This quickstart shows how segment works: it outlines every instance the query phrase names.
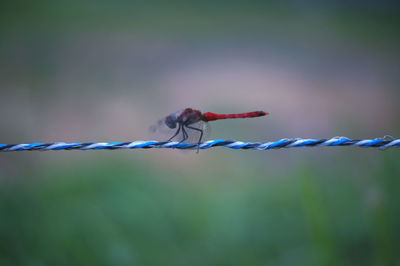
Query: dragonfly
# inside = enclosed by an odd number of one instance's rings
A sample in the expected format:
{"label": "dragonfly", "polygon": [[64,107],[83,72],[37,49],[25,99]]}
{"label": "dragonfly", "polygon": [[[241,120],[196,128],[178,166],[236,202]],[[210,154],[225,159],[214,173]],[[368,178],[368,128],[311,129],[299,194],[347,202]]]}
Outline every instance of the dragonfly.
{"label": "dragonfly", "polygon": [[150,127],[151,134],[156,137],[163,136],[168,136],[167,142],[175,139],[179,142],[196,143],[199,145],[203,139],[207,139],[210,129],[208,122],[225,119],[248,118],[254,118],[268,115],[268,112],[260,111],[256,111],[243,113],[225,114],[220,114],[209,112],[202,113],[201,111],[191,108],[187,108],[171,114],[159,120],[157,124]]}

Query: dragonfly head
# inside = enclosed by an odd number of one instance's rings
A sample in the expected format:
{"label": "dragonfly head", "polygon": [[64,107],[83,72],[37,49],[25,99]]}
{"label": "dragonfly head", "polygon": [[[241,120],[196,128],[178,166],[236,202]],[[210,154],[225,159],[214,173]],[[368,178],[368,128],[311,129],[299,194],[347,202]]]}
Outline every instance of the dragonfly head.
{"label": "dragonfly head", "polygon": [[177,118],[175,114],[172,114],[170,115],[165,118],[165,122],[168,127],[171,128],[171,129],[176,128],[177,122]]}

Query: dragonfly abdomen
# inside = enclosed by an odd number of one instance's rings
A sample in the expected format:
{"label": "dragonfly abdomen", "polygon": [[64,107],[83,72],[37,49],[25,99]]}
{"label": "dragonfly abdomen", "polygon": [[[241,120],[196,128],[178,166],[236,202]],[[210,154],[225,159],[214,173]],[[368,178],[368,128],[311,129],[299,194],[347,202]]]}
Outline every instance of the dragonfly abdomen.
{"label": "dragonfly abdomen", "polygon": [[255,111],[253,112],[242,113],[232,114],[217,114],[209,112],[203,114],[204,117],[206,121],[212,121],[221,119],[225,119],[244,118],[251,118],[263,116],[268,115],[269,113],[262,111]]}

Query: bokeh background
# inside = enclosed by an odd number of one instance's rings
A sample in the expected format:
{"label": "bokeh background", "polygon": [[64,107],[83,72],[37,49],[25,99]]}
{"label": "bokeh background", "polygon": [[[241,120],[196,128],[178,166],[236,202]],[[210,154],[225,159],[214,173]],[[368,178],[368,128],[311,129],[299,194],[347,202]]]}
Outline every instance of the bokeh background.
{"label": "bokeh background", "polygon": [[[40,1],[4,1],[0,10],[0,143],[114,141],[147,140],[149,127],[163,116],[185,107],[220,113],[262,110],[270,112],[271,116],[253,119],[214,122],[211,137],[252,141],[269,141],[286,137],[327,138],[335,136],[355,138],[371,138],[389,135],[400,138],[399,107],[400,57],[399,4],[379,1],[333,1],[327,2],[290,0],[278,1],[187,1]],[[399,151],[344,147],[282,150],[260,152],[211,149],[198,153],[169,150],[28,152],[0,154],[0,265],[400,265],[400,174]]]}

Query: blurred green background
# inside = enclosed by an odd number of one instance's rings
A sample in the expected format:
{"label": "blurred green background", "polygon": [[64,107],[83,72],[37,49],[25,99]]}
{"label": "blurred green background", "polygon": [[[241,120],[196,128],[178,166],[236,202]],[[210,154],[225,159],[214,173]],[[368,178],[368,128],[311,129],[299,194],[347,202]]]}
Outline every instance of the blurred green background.
{"label": "blurred green background", "polygon": [[[400,136],[399,108],[400,55],[399,4],[379,1],[332,1],[328,3],[297,1],[158,1],[3,1],[0,11],[0,143],[112,141],[147,140],[148,127],[165,115],[185,107],[215,112],[269,111],[271,115],[263,118],[214,122],[211,138],[265,141],[289,137],[325,138],[343,135],[352,138],[372,138],[387,135]],[[0,265],[400,265],[400,195],[400,168],[398,151],[344,147],[259,151],[236,151],[219,148],[202,151],[198,154],[171,150],[0,153]]]}

